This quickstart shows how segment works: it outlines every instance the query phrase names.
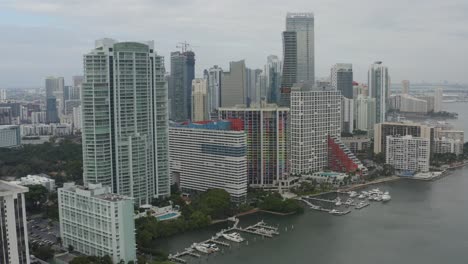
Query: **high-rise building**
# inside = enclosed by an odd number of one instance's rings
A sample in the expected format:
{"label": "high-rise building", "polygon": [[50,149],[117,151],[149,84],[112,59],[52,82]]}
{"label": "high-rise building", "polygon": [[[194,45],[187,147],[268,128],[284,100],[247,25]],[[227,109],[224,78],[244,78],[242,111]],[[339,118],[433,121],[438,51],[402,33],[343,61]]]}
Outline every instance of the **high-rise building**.
{"label": "high-rise building", "polygon": [[215,65],[205,72],[205,79],[207,79],[208,85],[208,110],[210,117],[210,119],[214,116],[220,106],[221,97],[222,75],[223,71],[219,66]]}
{"label": "high-rise building", "polygon": [[191,120],[195,122],[196,121],[202,121],[208,119],[208,109],[207,82],[205,79],[197,78],[192,81],[192,103],[191,101],[192,109],[192,115]]}
{"label": "high-rise building", "polygon": [[373,136],[373,132],[375,121],[375,98],[371,98],[367,96],[362,95],[358,95],[358,96],[354,101],[354,118],[355,130],[369,131],[369,136]]}
{"label": "high-rise building", "polygon": [[57,101],[55,97],[51,97],[46,99],[46,122],[49,123],[60,123],[58,113]]}
{"label": "high-rise building", "polygon": [[46,112],[31,112],[31,120],[32,124],[46,123]]}
{"label": "high-rise building", "polygon": [[402,83],[402,93],[405,94],[409,94],[410,82],[409,80],[403,80]]}
{"label": "high-rise building", "polygon": [[195,54],[191,51],[186,51],[180,52],[171,52],[171,70],[169,80],[169,97],[171,101],[171,120],[176,121],[185,121],[190,119],[192,108],[191,103],[192,81],[195,75],[194,71],[195,59]]}
{"label": "high-rise building", "polygon": [[360,95],[368,96],[368,86],[364,84],[360,84],[356,82],[353,82],[353,98],[357,98]]}
{"label": "high-rise building", "polygon": [[0,148],[4,148],[19,147],[21,144],[21,133],[20,126],[14,125],[1,125],[0,128]]}
{"label": "high-rise building", "polygon": [[314,84],[315,80],[314,44],[314,15],[311,13],[288,13],[286,17],[286,29],[283,33],[283,76],[281,88],[281,104],[289,107],[290,88],[296,83],[300,82]]}
{"label": "high-rise building", "polygon": [[133,197],[136,204],[149,203],[155,197],[169,195],[170,187],[168,164],[168,134],[167,91],[164,78],[164,58],[155,52],[153,42],[144,43],[130,42],[117,42],[111,39],[96,40],[96,48],[84,56],[84,81],[82,87],[82,130],[84,183],[101,183],[105,186],[111,186],[114,193]]}
{"label": "high-rise building", "polygon": [[241,119],[244,124],[244,129],[247,136],[247,155],[248,177],[249,185],[253,187],[273,187],[278,185],[281,181],[285,180],[286,175],[289,170],[288,154],[288,121],[289,109],[284,107],[278,107],[274,104],[270,105],[263,104],[259,105],[254,105],[249,108],[239,106],[228,108],[223,107],[219,109],[219,117],[222,119]]}
{"label": "high-rise building", "polygon": [[339,139],[341,134],[341,93],[331,87],[327,89],[320,89],[307,84],[298,84],[294,86],[291,92],[290,124],[291,154],[291,174],[297,174],[308,173],[322,170],[328,166],[327,150],[328,152],[327,140],[329,136]]}
{"label": "high-rise building", "polygon": [[73,118],[73,126],[74,130],[76,130],[81,131],[82,127],[82,109],[81,105],[78,106],[73,108],[72,112]]}
{"label": "high-rise building", "polygon": [[220,107],[233,107],[240,104],[244,105],[248,105],[247,98],[247,90],[246,86],[247,82],[245,60],[237,61],[230,62],[230,68],[229,72],[224,71],[222,74],[221,98]]}
{"label": "high-rise building", "polygon": [[186,125],[177,125],[169,128],[170,138],[169,148],[170,150],[170,163],[171,173],[183,192],[200,192],[215,188],[226,190],[231,196],[231,200],[235,202],[245,202],[247,194],[247,134],[242,130],[244,129],[242,121],[238,119],[236,120],[224,120],[190,124]]}
{"label": "high-rise building", "polygon": [[333,87],[341,92],[343,96],[349,99],[353,99],[353,73],[352,64],[346,63],[337,63],[332,67],[331,72],[331,83],[332,87]]}
{"label": "high-rise building", "polygon": [[76,87],[81,87],[84,80],[84,76],[73,76],[72,78],[73,82],[73,86]]}
{"label": "high-rise building", "polygon": [[428,101],[414,97],[408,94],[395,94],[391,96],[390,97],[388,101],[389,105],[391,109],[399,110],[400,112],[417,113],[427,113],[428,111]]}
{"label": "high-rise building", "polygon": [[262,70],[260,69],[252,69],[246,68],[246,85],[247,97],[246,102],[247,100],[247,106],[249,106],[252,104],[256,104],[260,103],[261,99],[261,80]]}
{"label": "high-rise building", "polygon": [[375,124],[374,129],[374,153],[377,154],[381,152],[385,152],[386,148],[386,140],[387,136],[400,136],[400,137],[409,135],[415,137],[421,138],[425,138],[430,140],[434,138],[434,129],[428,126],[421,124],[408,122],[402,123],[385,122],[383,123]]}
{"label": "high-rise building", "polygon": [[392,165],[397,170],[407,172],[405,171],[416,172],[429,172],[430,150],[430,141],[428,138],[414,137],[410,135],[404,136],[386,136],[386,163]]}
{"label": "high-rise building", "polygon": [[354,127],[354,100],[346,97],[342,96],[342,104],[341,108],[342,118],[341,116],[342,124],[341,126],[342,132],[353,133]]}
{"label": "high-rise building", "polygon": [[0,89],[0,101],[8,100],[7,99],[7,94],[6,89]]}
{"label": "high-rise building", "polygon": [[0,125],[11,125],[12,123],[13,118],[12,117],[12,111],[11,107],[0,107]]}
{"label": "high-rise building", "polygon": [[376,99],[376,124],[386,121],[387,104],[388,96],[389,98],[390,79],[387,67],[382,65],[382,62],[378,61],[370,66],[368,73],[368,86],[369,96]]}
{"label": "high-rise building", "polygon": [[265,98],[268,103],[274,103],[278,104],[280,100],[281,75],[282,69],[282,64],[279,58],[275,55],[269,55],[267,58],[267,63],[265,66],[263,73],[265,77],[265,91],[261,93]]}
{"label": "high-rise building", "polygon": [[434,94],[434,112],[440,112],[442,111],[443,95],[443,89],[441,88],[436,88]]}
{"label": "high-rise building", "polygon": [[111,193],[111,187],[104,187],[100,184],[89,184],[86,186],[78,186],[73,183],[65,183],[63,187],[58,189],[58,203],[60,226],[60,236],[65,247],[72,246],[74,250],[86,255],[99,256],[103,256],[107,255],[111,257],[114,263],[118,263],[122,260],[126,263],[131,261],[136,262],[136,247],[134,213],[134,206],[132,198]]}
{"label": "high-rise building", "polygon": [[3,181],[0,181],[0,263],[5,264],[30,264],[30,259],[28,241],[28,236],[25,203],[25,193],[28,192],[28,188]]}

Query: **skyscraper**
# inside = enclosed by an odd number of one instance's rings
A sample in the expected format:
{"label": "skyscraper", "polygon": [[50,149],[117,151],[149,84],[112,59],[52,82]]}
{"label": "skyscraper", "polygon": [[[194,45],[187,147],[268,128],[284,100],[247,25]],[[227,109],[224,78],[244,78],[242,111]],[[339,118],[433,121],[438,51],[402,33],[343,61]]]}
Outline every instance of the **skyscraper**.
{"label": "skyscraper", "polygon": [[434,94],[434,112],[440,112],[442,111],[443,95],[443,89],[441,88],[436,88]]}
{"label": "skyscraper", "polygon": [[64,77],[47,77],[45,81],[46,99],[46,112],[48,113],[47,118],[48,123],[59,123],[59,115],[64,109]]}
{"label": "skyscraper", "polygon": [[153,197],[169,195],[168,144],[167,94],[164,78],[164,59],[155,52],[153,42],[144,43],[130,42],[117,42],[111,39],[96,40],[96,48],[84,56],[84,80],[82,92],[82,112],[83,161],[84,183],[101,183],[106,186],[111,186],[114,193],[133,197],[136,204],[149,203]]}
{"label": "skyscraper", "polygon": [[361,94],[354,100],[354,110],[355,128],[356,130],[369,131],[368,135],[373,137],[373,132],[375,121],[375,98],[370,98]]}
{"label": "skyscraper", "polygon": [[260,86],[261,82],[260,77],[261,79],[262,70],[260,69],[252,69],[246,68],[246,87],[247,97],[246,102],[247,100],[247,106],[249,106],[252,104],[256,104],[260,103],[261,99],[261,91]]}
{"label": "skyscraper", "polygon": [[282,63],[276,55],[271,55],[267,57],[267,63],[264,70],[265,82],[266,90],[264,94],[268,103],[279,103],[280,95],[281,79]]}
{"label": "skyscraper", "polygon": [[25,203],[25,193],[29,191],[27,187],[15,185],[4,181],[0,181],[0,263],[5,264],[29,264],[30,260],[28,242],[28,237],[26,216]]}
{"label": "skyscraper", "polygon": [[402,83],[402,93],[405,94],[409,94],[410,82],[409,80],[403,80]]}
{"label": "skyscraper", "polygon": [[230,62],[230,68],[229,72],[224,71],[222,74],[221,99],[220,107],[232,107],[236,105],[242,104],[247,105],[246,73],[245,60],[237,61]]}
{"label": "skyscraper", "polygon": [[57,99],[53,96],[51,97],[46,99],[46,122],[49,123],[59,123],[59,120],[57,106]]}
{"label": "skyscraper", "polygon": [[186,51],[180,52],[171,52],[171,69],[169,81],[169,97],[171,101],[171,120],[176,121],[185,121],[190,119],[192,108],[191,103],[192,81],[195,75],[194,71],[195,59],[195,54],[191,51]]}
{"label": "skyscraper", "polygon": [[334,90],[331,86],[325,89],[319,88],[313,88],[307,84],[298,84],[293,87],[291,94],[290,123],[291,155],[291,168],[290,172],[293,174],[300,174],[314,172],[322,170],[329,165],[327,156],[328,150],[328,137],[333,137],[339,140],[341,133],[341,92]]}
{"label": "skyscraper", "polygon": [[382,65],[382,62],[378,61],[370,66],[368,73],[368,86],[369,96],[376,99],[376,124],[386,121],[387,101],[389,96],[390,78],[387,67]]}
{"label": "skyscraper", "polygon": [[223,70],[215,64],[213,67],[206,71],[205,72],[205,79],[207,79],[208,87],[208,111],[211,119],[214,115],[220,106],[221,97],[222,75]]}
{"label": "skyscraper", "polygon": [[192,103],[191,101],[192,109],[192,115],[191,120],[195,122],[196,121],[202,121],[208,119],[208,115],[207,92],[207,82],[205,79],[197,78],[192,80]]}
{"label": "skyscraper", "polygon": [[352,64],[346,63],[337,63],[332,67],[331,72],[331,85],[336,89],[340,91],[345,98],[352,99],[353,97],[353,73]]}
{"label": "skyscraper", "polygon": [[283,78],[281,88],[282,97],[281,104],[289,106],[289,97],[290,89],[294,83],[302,82],[314,84],[315,80],[314,46],[314,17],[313,13],[288,13],[286,17],[286,29],[283,33]]}

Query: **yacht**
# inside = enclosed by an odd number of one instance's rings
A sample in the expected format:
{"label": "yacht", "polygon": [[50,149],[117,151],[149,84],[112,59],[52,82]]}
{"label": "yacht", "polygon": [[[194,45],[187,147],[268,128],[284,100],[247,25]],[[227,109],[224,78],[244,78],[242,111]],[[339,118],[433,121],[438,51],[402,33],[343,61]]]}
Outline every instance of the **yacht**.
{"label": "yacht", "polygon": [[356,197],[358,195],[357,192],[353,191],[350,191],[349,193],[349,197],[352,198]]}
{"label": "yacht", "polygon": [[213,251],[209,246],[208,244],[202,243],[200,244],[194,244],[193,247],[200,252],[207,254],[213,253]]}
{"label": "yacht", "polygon": [[239,233],[233,232],[234,233],[226,234],[222,234],[223,237],[228,240],[240,243],[241,242],[245,241],[244,240],[240,235]]}
{"label": "yacht", "polygon": [[351,204],[355,201],[354,200],[350,198],[346,200],[348,201],[345,202],[345,205],[353,205]]}
{"label": "yacht", "polygon": [[367,197],[363,194],[361,194],[357,197],[360,199],[364,199]]}
{"label": "yacht", "polygon": [[356,205],[355,209],[361,209],[365,207],[370,205],[370,203],[362,201],[357,205]]}
{"label": "yacht", "polygon": [[389,192],[385,192],[382,196],[381,198],[383,202],[387,202],[391,200],[391,196],[390,196]]}
{"label": "yacht", "polygon": [[351,211],[347,210],[349,211],[341,211],[334,209],[328,212],[333,215],[338,215],[338,216],[347,214]]}
{"label": "yacht", "polygon": [[341,206],[342,204],[341,200],[338,196],[336,203],[334,204],[337,206]]}

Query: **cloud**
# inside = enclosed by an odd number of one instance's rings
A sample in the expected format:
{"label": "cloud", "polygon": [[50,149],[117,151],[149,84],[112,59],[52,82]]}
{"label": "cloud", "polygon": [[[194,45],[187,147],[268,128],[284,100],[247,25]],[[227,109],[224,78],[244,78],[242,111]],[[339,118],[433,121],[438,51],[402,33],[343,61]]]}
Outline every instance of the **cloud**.
{"label": "cloud", "polygon": [[[355,80],[366,81],[367,66],[375,60],[382,60],[390,69],[392,80],[396,82],[402,79],[434,81],[447,80],[468,82],[468,77],[462,70],[468,56],[466,49],[468,42],[468,2],[463,0],[446,0],[381,1],[363,0],[354,1],[336,0],[261,0],[257,1],[243,0],[76,0],[4,0],[0,5],[0,11],[9,13],[8,21],[0,19],[1,49],[0,54],[3,59],[0,67],[5,77],[0,79],[0,86],[39,86],[43,84],[43,76],[62,75],[71,82],[71,76],[82,73],[82,55],[92,49],[95,38],[110,37],[122,40],[154,40],[159,53],[165,56],[168,64],[170,52],[176,50],[177,42],[186,41],[194,45],[197,61],[196,68],[198,73],[215,64],[227,68],[230,60],[245,59],[250,68],[262,68],[269,54],[282,55],[281,33],[284,29],[286,12],[310,11],[315,13],[316,59],[316,73],[318,77],[327,76],[332,65],[337,62],[350,62],[354,64]],[[25,17],[33,18],[30,23],[20,23]]]}

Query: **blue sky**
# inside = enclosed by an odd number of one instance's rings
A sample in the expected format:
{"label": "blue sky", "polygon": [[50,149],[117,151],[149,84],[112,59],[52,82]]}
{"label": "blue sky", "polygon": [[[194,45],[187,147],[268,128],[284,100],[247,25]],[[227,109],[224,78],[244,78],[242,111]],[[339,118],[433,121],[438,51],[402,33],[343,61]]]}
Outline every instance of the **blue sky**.
{"label": "blue sky", "polygon": [[43,87],[46,75],[65,76],[67,84],[71,82],[71,76],[82,74],[82,55],[93,48],[95,39],[109,37],[121,40],[154,40],[157,51],[169,61],[169,53],[175,50],[178,42],[187,41],[195,46],[197,75],[204,69],[216,64],[226,69],[230,60],[246,59],[247,67],[262,68],[268,55],[273,54],[282,57],[281,33],[284,29],[285,16],[288,11],[309,11],[315,13],[316,61],[316,73],[318,77],[326,77],[333,63],[342,62],[353,63],[355,78],[358,82],[366,81],[367,68],[373,61],[380,60],[389,67],[393,83],[409,78],[412,82],[445,80],[468,83],[467,64],[468,58],[468,0],[413,0],[409,2],[402,0],[385,1],[377,0],[267,0],[131,0],[1,0],[0,5],[0,87]]}

